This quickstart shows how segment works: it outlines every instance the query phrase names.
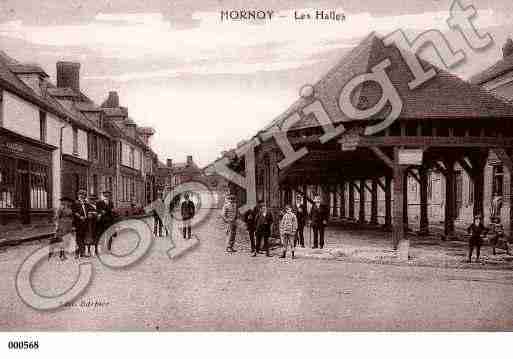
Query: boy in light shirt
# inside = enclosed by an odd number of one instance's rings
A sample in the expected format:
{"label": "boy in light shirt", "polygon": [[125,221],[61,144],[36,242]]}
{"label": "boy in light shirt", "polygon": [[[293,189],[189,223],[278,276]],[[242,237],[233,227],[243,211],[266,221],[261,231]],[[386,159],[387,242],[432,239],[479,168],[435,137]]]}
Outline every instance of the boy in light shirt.
{"label": "boy in light shirt", "polygon": [[280,223],[280,233],[282,240],[284,248],[283,253],[279,258],[285,258],[287,249],[290,245],[292,256],[294,259],[295,238],[298,227],[297,216],[294,214],[290,205],[286,205],[286,212],[283,217]]}

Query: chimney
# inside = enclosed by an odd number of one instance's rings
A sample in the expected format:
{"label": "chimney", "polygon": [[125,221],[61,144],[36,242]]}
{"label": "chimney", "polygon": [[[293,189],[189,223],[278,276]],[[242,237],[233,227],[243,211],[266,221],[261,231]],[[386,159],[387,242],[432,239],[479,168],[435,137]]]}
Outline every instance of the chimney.
{"label": "chimney", "polygon": [[503,58],[509,57],[509,56],[513,55],[513,41],[510,37],[506,42],[502,49],[503,53]]}
{"label": "chimney", "polygon": [[171,161],[173,160],[168,158],[166,164],[168,168],[172,168],[173,162]]}
{"label": "chimney", "polygon": [[187,166],[191,166],[193,163],[193,156],[189,155],[187,157],[187,162],[186,160]]}
{"label": "chimney", "polygon": [[104,102],[102,105],[102,107],[107,108],[115,108],[119,107],[119,96],[117,92],[115,91],[110,91],[108,97]]}
{"label": "chimney", "polygon": [[80,63],[74,62],[67,62],[61,61],[56,63],[57,71],[57,87],[61,88],[64,87],[68,87],[72,89],[77,92],[80,92]]}

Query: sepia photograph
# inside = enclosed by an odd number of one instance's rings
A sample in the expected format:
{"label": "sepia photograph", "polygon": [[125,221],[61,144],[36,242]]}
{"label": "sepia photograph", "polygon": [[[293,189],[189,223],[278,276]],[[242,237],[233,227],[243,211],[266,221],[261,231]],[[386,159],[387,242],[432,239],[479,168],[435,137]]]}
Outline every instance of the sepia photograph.
{"label": "sepia photograph", "polygon": [[0,332],[4,332],[6,353],[39,350],[38,336],[8,335],[26,332],[336,332],[340,333],[423,332],[509,332],[513,330],[513,19],[513,3],[509,0],[320,0],[176,0],[95,0],[63,1],[4,0],[0,2],[0,274]]}

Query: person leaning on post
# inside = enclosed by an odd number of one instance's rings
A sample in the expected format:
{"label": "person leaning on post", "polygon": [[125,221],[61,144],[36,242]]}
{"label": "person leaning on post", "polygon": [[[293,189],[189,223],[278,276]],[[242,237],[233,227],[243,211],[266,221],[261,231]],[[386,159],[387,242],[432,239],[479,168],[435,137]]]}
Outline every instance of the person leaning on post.
{"label": "person leaning on post", "polygon": [[226,196],[225,202],[222,209],[222,217],[227,227],[226,229],[227,237],[227,245],[226,252],[237,252],[234,248],[236,232],[237,228],[237,218],[238,216],[237,211],[238,211],[237,206],[235,202],[235,197],[232,193]]}

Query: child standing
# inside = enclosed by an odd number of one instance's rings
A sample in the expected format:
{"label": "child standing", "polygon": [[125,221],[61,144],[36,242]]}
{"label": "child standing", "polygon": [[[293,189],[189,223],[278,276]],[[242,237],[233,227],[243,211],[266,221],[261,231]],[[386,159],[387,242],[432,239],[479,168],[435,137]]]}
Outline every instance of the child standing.
{"label": "child standing", "polygon": [[280,223],[280,233],[282,240],[284,246],[283,253],[279,258],[285,258],[287,249],[290,245],[292,256],[294,259],[295,239],[296,233],[298,228],[298,224],[296,215],[294,214],[290,205],[286,205],[285,211],[286,211]]}
{"label": "child standing", "polygon": [[73,224],[73,215],[71,205],[73,202],[70,198],[66,197],[60,198],[60,205],[56,212],[54,217],[55,229],[56,232],[54,240],[50,243],[49,260],[53,254],[54,249],[57,248],[59,249],[59,256],[61,260],[66,260],[65,250],[63,237],[70,234],[74,231]]}
{"label": "child standing", "polygon": [[472,224],[468,227],[467,232],[471,234],[469,241],[469,254],[468,261],[470,264],[474,247],[476,247],[476,262],[479,262],[480,253],[480,249],[482,244],[482,236],[486,234],[488,230],[483,224],[480,215],[476,215]]}

